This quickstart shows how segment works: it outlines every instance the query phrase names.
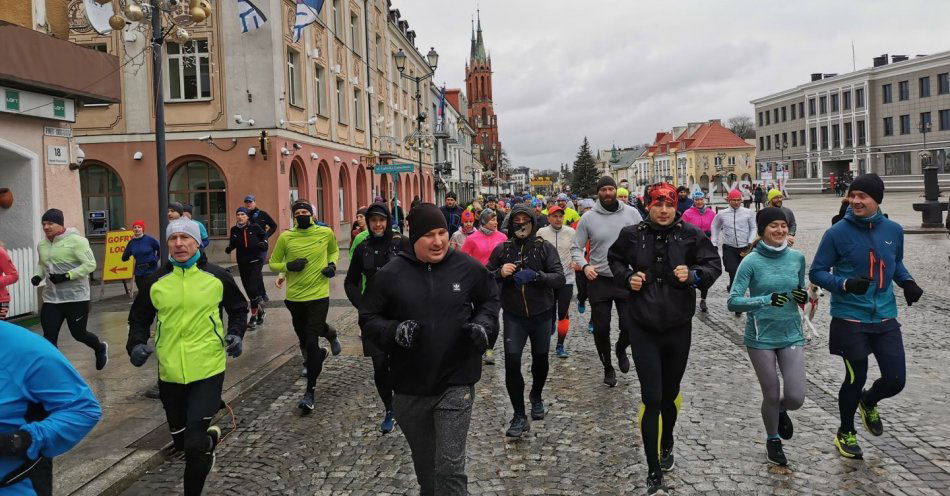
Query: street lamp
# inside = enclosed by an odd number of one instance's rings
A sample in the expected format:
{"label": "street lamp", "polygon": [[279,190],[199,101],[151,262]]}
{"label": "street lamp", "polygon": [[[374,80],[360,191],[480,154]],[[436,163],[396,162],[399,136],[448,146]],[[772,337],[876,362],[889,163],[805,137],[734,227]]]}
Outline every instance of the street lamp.
{"label": "street lamp", "polygon": [[[422,151],[423,147],[428,147],[433,141],[429,136],[425,136],[422,131],[422,124],[426,118],[425,114],[421,111],[421,82],[433,76],[436,70],[439,56],[433,46],[426,56],[426,60],[429,67],[429,72],[423,75],[417,76],[406,75],[405,72],[407,57],[406,53],[400,48],[395,56],[396,65],[401,77],[415,82],[416,88],[415,98],[417,106],[417,120],[416,140],[418,143],[418,157],[420,188],[424,185],[424,180],[422,168]],[[434,186],[437,186],[437,182],[433,180]]]}

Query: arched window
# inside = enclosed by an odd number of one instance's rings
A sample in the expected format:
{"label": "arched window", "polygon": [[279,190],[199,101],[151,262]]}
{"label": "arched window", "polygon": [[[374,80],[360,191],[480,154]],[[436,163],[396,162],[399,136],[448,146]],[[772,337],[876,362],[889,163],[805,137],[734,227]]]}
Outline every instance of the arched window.
{"label": "arched window", "polygon": [[484,126],[489,126],[490,124],[488,120],[487,113],[487,108],[483,107],[481,111],[481,125]]}
{"label": "arched window", "polygon": [[[104,235],[106,231],[124,227],[124,200],[121,181],[118,176],[110,168],[100,165],[89,165],[81,169],[79,173],[83,212],[87,235]],[[89,217],[90,212],[104,212],[108,222],[94,224],[90,222]]]}
{"label": "arched window", "polygon": [[169,193],[169,201],[192,204],[194,208],[193,218],[205,224],[208,231],[209,236],[226,236],[228,231],[228,220],[224,178],[217,167],[206,162],[198,160],[186,162],[176,169],[170,180]]}
{"label": "arched window", "polygon": [[299,193],[300,185],[299,173],[298,171],[299,167],[296,163],[291,166],[289,180],[289,198],[291,205],[300,198],[300,191]]}
{"label": "arched window", "polygon": [[351,214],[349,206],[349,196],[348,192],[349,188],[349,178],[345,166],[341,166],[339,172],[339,179],[338,190],[340,221],[341,223],[348,222],[351,218]]}
{"label": "arched window", "polygon": [[326,222],[326,218],[325,215],[327,210],[325,204],[326,193],[329,180],[326,173],[326,162],[322,162],[318,169],[316,183],[316,195],[313,204],[315,211],[316,219]]}

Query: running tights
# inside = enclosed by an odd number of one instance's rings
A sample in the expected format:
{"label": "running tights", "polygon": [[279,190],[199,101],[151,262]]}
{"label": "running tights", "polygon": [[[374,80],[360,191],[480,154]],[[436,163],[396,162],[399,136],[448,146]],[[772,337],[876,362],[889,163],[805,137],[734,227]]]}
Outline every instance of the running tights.
{"label": "running tights", "polygon": [[214,376],[187,384],[181,384],[159,381],[159,392],[175,447],[185,453],[184,488],[184,496],[201,496],[206,478],[213,465],[213,451],[215,446],[207,431],[215,414],[221,407],[221,398],[224,376],[223,372]]}
{"label": "running tights", "polygon": [[377,353],[371,356],[374,372],[374,382],[378,393],[384,405],[386,411],[393,411],[393,388],[390,369],[390,359],[388,354],[382,353]]}
{"label": "running tights", "polygon": [[618,310],[620,331],[616,345],[617,348],[626,349],[629,345],[629,338],[623,315],[626,302],[619,299],[591,302],[591,316],[595,346],[605,370],[612,370],[611,356],[613,351],[610,344],[611,314],[612,305],[616,304]]}
{"label": "running tights", "polygon": [[329,297],[316,300],[300,302],[285,300],[285,304],[290,312],[292,319],[292,324],[304,356],[304,362],[307,369],[307,391],[313,392],[316,381],[322,371],[324,356],[320,351],[318,338],[326,333],[326,320],[329,308]]}
{"label": "running tights", "polygon": [[874,354],[881,372],[881,377],[875,381],[871,387],[862,398],[862,391],[867,379],[868,365],[868,360],[851,360],[845,359],[846,377],[839,391],[839,410],[841,417],[840,432],[855,432],[854,419],[859,400],[863,400],[866,407],[873,408],[881,400],[895,396],[903,390],[906,381],[905,358],[903,353]]}
{"label": "running tights", "polygon": [[[806,381],[804,348],[799,346],[776,349],[747,349],[751,361],[761,387],[762,395],[761,413],[767,435],[772,436],[777,435],[780,412],[799,409],[804,402]],[[779,379],[778,370],[780,370],[784,387],[784,392]]]}
{"label": "running tights", "polygon": [[100,338],[86,329],[89,312],[89,301],[82,301],[59,303],[44,303],[41,308],[40,315],[40,320],[44,336],[52,345],[57,346],[59,333],[64,320],[73,338],[97,352],[103,347]]}
{"label": "running tights", "polygon": [[[506,387],[516,415],[525,415],[524,389],[525,385],[521,369],[521,353],[505,353]],[[532,360],[531,365],[532,385],[529,398],[536,400],[541,399],[542,392],[546,381],[549,369],[548,352],[539,353],[532,351],[531,356]]]}
{"label": "running tights", "polygon": [[563,345],[565,341],[569,328],[569,309],[573,292],[574,284],[567,284],[556,290],[555,294],[557,305],[555,316],[555,324],[558,336],[557,341],[558,345]]}

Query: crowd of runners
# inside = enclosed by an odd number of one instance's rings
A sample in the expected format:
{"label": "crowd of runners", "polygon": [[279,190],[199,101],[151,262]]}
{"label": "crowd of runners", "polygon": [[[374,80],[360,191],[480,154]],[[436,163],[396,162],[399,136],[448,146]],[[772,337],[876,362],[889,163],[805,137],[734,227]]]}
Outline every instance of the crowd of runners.
{"label": "crowd of runners", "polygon": [[[586,314],[607,388],[617,386],[617,374],[635,370],[641,391],[637,419],[647,466],[646,494],[666,494],[664,475],[675,467],[675,427],[683,395],[680,384],[689,362],[693,315],[709,311],[705,299],[724,268],[728,275],[728,309],[745,320],[744,344],[761,387],[765,458],[774,465],[788,465],[782,441],[793,438],[792,413],[806,400],[805,339],[797,306],[806,303],[811,284],[831,293],[829,352],[841,356],[844,378],[839,391],[840,424],[832,444],[841,457],[862,458],[854,421],[856,412],[868,433],[879,437],[885,429],[878,403],[901,392],[907,374],[893,286],[900,286],[909,306],[924,294],[903,264],[903,228],[883,215],[884,183],[875,174],[855,177],[847,193],[848,203],[822,238],[806,275],[806,257],[794,248],[797,225],[779,190],[767,191],[763,208],[749,209],[749,191],[730,191],[727,206],[716,212],[702,193],[664,183],[650,185],[640,196],[606,176],[598,179],[595,198],[529,196],[477,199],[465,207],[449,192],[442,207],[417,201],[407,212],[380,199],[359,211],[354,227],[343,290],[359,315],[363,354],[372,360],[374,382],[383,405],[379,429],[384,435],[399,427],[408,442],[421,495],[467,495],[465,446],[483,363],[492,364],[499,335],[512,418],[504,435],[518,439],[549,413],[543,397],[553,339],[556,358],[588,359],[569,352],[570,319]],[[267,293],[262,274],[265,265],[277,274],[304,362],[305,385],[296,404],[304,416],[315,409],[319,377],[329,357],[342,351],[335,329],[327,323],[332,279],[341,253],[333,230],[316,219],[311,203],[299,199],[292,205],[293,227],[281,232],[250,195],[236,212],[226,252],[235,252],[243,293],[230,272],[206,260],[207,229],[191,217],[188,205],[170,204],[168,227],[161,240],[148,236],[144,222],[137,221],[124,258],[134,258],[137,293],[129,313],[126,349],[133,365],[141,368],[154,353],[158,363],[157,397],[162,401],[174,446],[185,454],[184,493],[201,495],[222,431],[211,422],[219,409],[227,360],[243,354],[245,333],[264,324]],[[102,410],[82,378],[55,348],[62,324],[94,353],[97,371],[107,366],[109,345],[86,328],[90,300],[88,276],[97,268],[88,241],[66,225],[61,211],[50,209],[42,218],[44,234],[36,268],[14,267],[0,244],[0,317],[5,317],[10,297],[5,290],[26,270],[34,287],[45,282],[40,320],[45,339],[12,324],[0,321],[0,405],[0,493],[51,494],[51,458],[70,449],[97,423]],[[522,360],[530,344],[530,385],[526,403]],[[871,354],[880,368],[880,377],[865,389]],[[160,242],[167,245],[168,260],[160,260]]]}

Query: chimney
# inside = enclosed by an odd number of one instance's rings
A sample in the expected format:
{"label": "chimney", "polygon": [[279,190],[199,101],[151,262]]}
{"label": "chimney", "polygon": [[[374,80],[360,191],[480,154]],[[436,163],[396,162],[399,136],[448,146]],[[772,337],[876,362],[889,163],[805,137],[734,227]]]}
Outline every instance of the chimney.
{"label": "chimney", "polygon": [[889,64],[888,63],[888,54],[882,54],[882,55],[874,58],[873,61],[873,67],[878,67]]}
{"label": "chimney", "polygon": [[811,81],[817,81],[822,79],[822,73],[812,73],[811,76]]}
{"label": "chimney", "polygon": [[826,79],[832,78],[837,76],[837,73],[832,73],[828,74],[824,74],[823,76],[825,80]]}
{"label": "chimney", "polygon": [[900,62],[908,60],[909,57],[905,55],[892,55],[891,58],[891,62],[894,63]]}

